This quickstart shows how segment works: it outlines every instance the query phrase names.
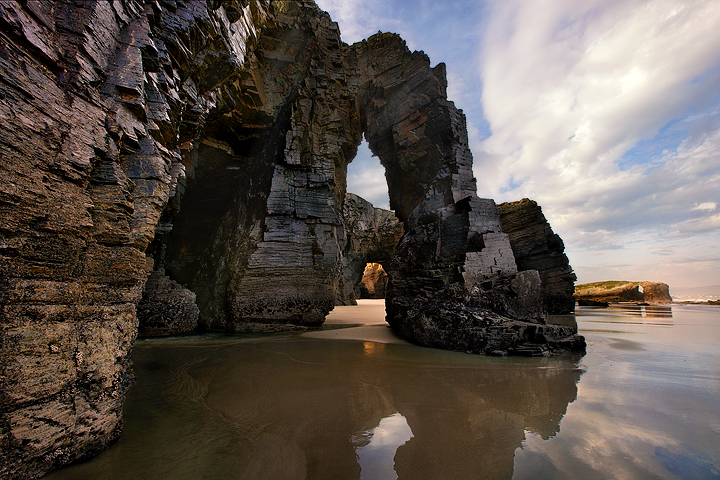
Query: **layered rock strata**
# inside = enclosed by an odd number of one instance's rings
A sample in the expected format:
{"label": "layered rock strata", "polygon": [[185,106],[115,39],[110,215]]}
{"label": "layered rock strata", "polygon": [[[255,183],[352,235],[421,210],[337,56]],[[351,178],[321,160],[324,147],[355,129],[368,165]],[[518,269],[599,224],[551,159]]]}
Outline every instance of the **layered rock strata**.
{"label": "layered rock strata", "polygon": [[236,332],[320,325],[341,291],[349,228],[344,216],[347,165],[364,135],[386,169],[391,205],[406,232],[389,267],[388,320],[399,333],[420,344],[488,353],[540,353],[564,348],[559,338],[569,333],[543,324],[540,278],[534,270],[518,272],[508,237],[502,231],[494,202],[477,198],[464,117],[447,98],[444,64],[431,68],[426,54],[409,51],[399,36],[381,33],[350,47],[341,42],[337,25],[311,1],[273,0],[93,0],[0,2],[0,352],[0,477],[25,479],[99,452],[121,434],[123,398],[132,380],[130,361],[140,314],[145,331],[178,332],[190,328],[197,312],[198,328]]}
{"label": "layered rock strata", "polygon": [[574,297],[581,305],[606,305],[610,303],[633,302],[662,303],[672,303],[668,285],[660,282],[641,282],[611,281],[578,285],[575,290]]}
{"label": "layered rock strata", "polygon": [[241,72],[264,24],[272,18],[270,2],[221,2],[211,8],[203,1],[173,2],[101,1],[5,1],[0,4],[0,338],[0,478],[35,478],[54,468],[100,452],[122,432],[122,405],[132,377],[130,352],[138,330],[136,309],[154,262],[151,253],[169,227],[167,220],[183,188],[188,141],[195,141],[208,115],[228,95],[240,96]]}
{"label": "layered rock strata", "polygon": [[515,259],[519,271],[537,270],[541,276],[544,303],[549,314],[566,314],[574,311],[575,301],[573,297],[576,277],[564,252],[564,244],[561,238],[554,233],[542,212],[541,207],[534,201],[525,198],[517,202],[498,204],[502,231],[508,235]]}

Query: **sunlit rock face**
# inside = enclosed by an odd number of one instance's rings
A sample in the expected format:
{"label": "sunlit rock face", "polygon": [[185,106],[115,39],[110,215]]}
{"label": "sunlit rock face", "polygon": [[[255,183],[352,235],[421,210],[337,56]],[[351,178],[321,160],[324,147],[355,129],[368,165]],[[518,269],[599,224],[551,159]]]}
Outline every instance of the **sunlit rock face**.
{"label": "sunlit rock face", "polygon": [[[92,0],[53,2],[2,1],[0,10],[0,266],[0,478],[35,478],[54,468],[100,452],[121,434],[123,400],[132,380],[130,352],[138,331],[137,309],[145,283],[168,231],[186,182],[186,172],[213,120],[243,101],[252,103],[251,95],[242,93],[253,81],[243,70],[250,61],[262,29],[276,17],[270,1],[162,2]],[[192,310],[191,292],[186,297]]]}
{"label": "sunlit rock face", "polygon": [[[477,198],[464,117],[447,99],[444,64],[431,68],[427,55],[410,51],[398,35],[379,34],[352,46],[341,43],[338,28],[312,1],[231,0],[7,2],[0,3],[0,227],[0,333],[0,477],[32,477],[102,450],[121,434],[123,398],[131,382],[130,351],[138,330],[162,332],[192,331],[195,320],[199,329],[237,332],[320,325],[339,295],[349,229],[343,213],[346,195],[346,169],[364,135],[386,169],[391,205],[406,232],[388,269],[388,320],[402,335],[421,344],[472,351],[544,353],[565,333],[544,325],[539,276],[531,271],[518,272],[507,235],[503,233],[494,202]],[[483,328],[495,326],[502,342],[487,343]]]}
{"label": "sunlit rock face", "polygon": [[361,280],[356,287],[356,294],[358,298],[367,299],[384,299],[388,278],[381,264],[377,263],[368,263],[365,269]]}
{"label": "sunlit rock face", "polygon": [[667,284],[659,282],[647,282],[608,281],[575,286],[574,298],[582,304],[593,305],[606,305],[609,303],[630,302],[670,303],[673,301]]}
{"label": "sunlit rock face", "polygon": [[502,229],[509,237],[514,256],[519,270],[538,270],[542,282],[543,300],[549,314],[566,314],[574,311],[575,301],[573,296],[576,277],[564,252],[564,244],[561,238],[553,232],[537,203],[527,198],[517,202],[503,203],[498,205]]}

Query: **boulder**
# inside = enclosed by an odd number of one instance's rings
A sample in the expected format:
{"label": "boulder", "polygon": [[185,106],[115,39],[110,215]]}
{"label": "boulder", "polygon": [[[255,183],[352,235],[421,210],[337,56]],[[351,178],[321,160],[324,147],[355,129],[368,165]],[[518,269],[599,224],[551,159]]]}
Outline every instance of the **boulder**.
{"label": "boulder", "polygon": [[145,284],[143,299],[139,302],[137,310],[138,324],[138,337],[155,337],[176,336],[195,332],[198,326],[199,310],[195,302],[196,298],[195,294],[167,277],[161,268],[152,272]]}

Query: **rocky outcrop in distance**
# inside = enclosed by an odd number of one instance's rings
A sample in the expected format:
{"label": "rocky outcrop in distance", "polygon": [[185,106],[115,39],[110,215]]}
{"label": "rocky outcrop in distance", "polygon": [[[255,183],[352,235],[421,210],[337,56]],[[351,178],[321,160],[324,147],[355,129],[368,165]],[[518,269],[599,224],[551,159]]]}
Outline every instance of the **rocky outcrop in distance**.
{"label": "rocky outcrop in distance", "polygon": [[464,116],[447,98],[444,64],[433,67],[423,52],[410,52],[399,35],[381,33],[351,46],[342,43],[337,25],[310,0],[121,0],[5,1],[0,6],[0,373],[0,477],[29,479],[103,450],[122,433],[122,404],[132,380],[131,350],[141,324],[147,332],[187,331],[197,318],[198,329],[234,332],[271,330],[320,325],[340,294],[349,229],[342,213],[346,198],[346,169],[364,135],[386,170],[391,207],[405,232],[388,267],[388,321],[400,334],[419,344],[476,352],[537,354],[582,347],[582,340],[571,332],[545,324],[540,276],[535,270],[518,271],[507,234],[503,233],[495,203],[477,196]]}
{"label": "rocky outcrop in distance", "polygon": [[502,231],[508,235],[519,271],[537,270],[541,276],[544,303],[549,314],[566,314],[574,311],[575,301],[573,297],[576,277],[564,252],[564,244],[561,238],[555,234],[543,214],[540,206],[534,201],[526,199],[515,202],[498,204]]}
{"label": "rocky outcrop in distance", "polygon": [[660,282],[646,282],[609,281],[578,285],[576,285],[574,297],[580,305],[594,305],[625,302],[638,302],[657,303],[661,304],[668,303],[672,303],[668,285]]}

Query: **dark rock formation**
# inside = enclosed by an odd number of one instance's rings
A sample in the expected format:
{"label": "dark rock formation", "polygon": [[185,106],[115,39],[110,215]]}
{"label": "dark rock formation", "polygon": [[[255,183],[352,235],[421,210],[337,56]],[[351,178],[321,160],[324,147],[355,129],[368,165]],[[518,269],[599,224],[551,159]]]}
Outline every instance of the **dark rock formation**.
{"label": "dark rock formation", "polygon": [[399,36],[381,33],[350,47],[341,42],[336,24],[310,0],[202,0],[168,1],[123,0],[19,1],[0,2],[0,436],[0,477],[30,478],[100,451],[121,434],[123,398],[132,380],[129,355],[138,330],[138,310],[148,332],[191,328],[197,305],[199,328],[232,331],[274,330],[320,324],[339,296],[349,229],[343,217],[347,167],[364,135],[386,169],[391,206],[407,230],[389,267],[388,320],[401,333],[417,343],[471,351],[536,353],[562,346],[563,330],[543,324],[540,278],[533,270],[518,272],[507,235],[503,234],[494,202],[477,198],[464,117],[447,99],[444,64],[432,68],[423,52],[410,52]]}
{"label": "dark rock formation", "polygon": [[139,323],[138,332],[138,337],[152,337],[175,336],[194,332],[198,328],[199,309],[195,302],[196,298],[195,294],[164,275],[163,268],[152,272],[146,281],[143,299],[138,303],[137,314]]}
{"label": "dark rock formation", "polygon": [[[386,295],[387,321],[398,333],[418,344],[468,351],[518,351],[522,343],[547,345],[548,337],[520,336],[500,346],[489,343],[479,328],[469,329],[464,311],[472,308],[473,324],[481,327],[514,321],[524,321],[535,326],[545,324],[538,272],[518,272],[508,238],[501,230],[498,212],[493,201],[478,198],[472,171],[472,156],[469,150],[464,116],[446,97],[446,83],[443,64],[431,69],[426,55],[408,51],[398,36],[377,34],[366,41],[353,46],[359,70],[367,75],[360,85],[360,99],[366,138],[370,147],[386,168],[391,207],[405,224],[405,233],[396,250],[396,254],[387,271],[389,279]],[[429,315],[427,308],[415,308],[425,302],[453,315]],[[557,331],[558,339],[565,334]],[[578,339],[577,346],[585,343]]]}
{"label": "dark rock formation", "polygon": [[154,264],[152,254],[169,228],[168,220],[177,205],[193,146],[211,110],[216,112],[224,97],[241,98],[241,86],[251,81],[239,73],[264,24],[271,19],[269,2],[226,2],[210,10],[204,2],[94,1],[2,1],[0,8],[0,478],[35,478],[57,467],[100,452],[122,432],[122,405],[132,378],[130,355],[138,326],[136,312],[146,278]]}
{"label": "dark rock formation", "polygon": [[363,273],[362,279],[356,287],[356,297],[364,299],[384,299],[388,281],[388,277],[381,264],[377,263],[368,263]]}
{"label": "dark rock formation", "polygon": [[[342,269],[336,301],[338,305],[356,305],[357,294],[355,290],[362,279],[368,262],[387,266],[393,258],[396,246],[404,232],[403,225],[392,211],[376,208],[369,202],[354,194],[347,193],[343,207],[343,217],[346,235],[346,244],[343,252]],[[372,298],[384,298],[384,285],[382,296]]]}
{"label": "dark rock formation", "polygon": [[543,215],[541,207],[534,201],[526,199],[516,202],[498,204],[502,231],[508,235],[515,259],[519,271],[535,270],[539,272],[542,281],[543,299],[549,314],[566,314],[574,311],[575,300],[573,296],[576,277],[564,252],[564,245],[562,239],[554,233]]}
{"label": "dark rock formation", "polygon": [[596,305],[612,303],[627,302],[672,303],[672,299],[669,292],[669,287],[667,284],[658,282],[645,282],[610,281],[576,285],[574,297],[581,305]]}

